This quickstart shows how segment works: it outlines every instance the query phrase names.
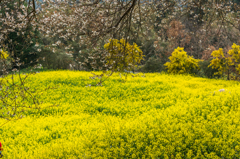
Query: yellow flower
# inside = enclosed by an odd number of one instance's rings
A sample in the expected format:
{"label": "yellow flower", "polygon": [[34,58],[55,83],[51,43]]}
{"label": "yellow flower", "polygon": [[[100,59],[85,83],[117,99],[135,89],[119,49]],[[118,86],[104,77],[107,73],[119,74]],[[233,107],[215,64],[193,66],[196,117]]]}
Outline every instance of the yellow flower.
{"label": "yellow flower", "polygon": [[9,56],[8,52],[3,50],[2,48],[0,51],[0,59],[5,59]]}

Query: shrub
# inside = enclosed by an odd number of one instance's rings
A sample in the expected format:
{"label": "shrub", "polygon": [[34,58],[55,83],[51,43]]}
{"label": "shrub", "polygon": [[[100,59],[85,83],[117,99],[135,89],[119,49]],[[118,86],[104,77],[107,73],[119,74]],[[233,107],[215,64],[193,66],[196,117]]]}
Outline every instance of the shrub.
{"label": "shrub", "polygon": [[229,72],[229,68],[232,64],[233,65],[231,57],[225,57],[224,52],[223,54],[223,50],[222,48],[218,48],[220,49],[218,50],[213,51],[211,55],[214,57],[211,61],[210,65],[208,66],[214,68],[214,69],[218,69],[218,72],[214,73],[216,75],[223,75],[223,73],[228,72]]}
{"label": "shrub", "polygon": [[159,72],[163,71],[164,67],[161,59],[153,57],[150,57],[146,63],[144,63],[146,64],[142,66],[141,69],[142,72]]}
{"label": "shrub", "polygon": [[229,50],[228,54],[231,55],[233,63],[235,64],[236,69],[240,75],[240,60],[239,62],[240,58],[240,46],[235,44],[236,43],[233,43],[232,48],[233,49]]}
{"label": "shrub", "polygon": [[40,60],[40,61],[44,68],[51,69],[68,69],[70,63],[74,62],[73,61],[72,57],[66,54],[66,53],[59,49],[57,49],[56,53],[53,53],[50,49],[43,47],[42,48],[42,52],[41,50],[40,58],[44,60]]}
{"label": "shrub", "polygon": [[109,53],[107,57],[106,56],[107,65],[111,66],[114,71],[119,71],[123,72],[124,70],[131,71],[137,63],[140,63],[141,59],[142,61],[144,55],[142,51],[135,42],[133,45],[131,45],[124,39],[119,40],[115,39],[110,39],[108,44],[107,42],[104,46],[104,47],[108,52]]}
{"label": "shrub", "polygon": [[199,61],[202,61],[198,59],[194,59],[193,57],[187,55],[187,52],[184,51],[184,48],[179,47],[173,51],[171,56],[169,58],[170,60],[171,61],[164,64],[166,66],[169,73],[180,74],[184,74],[186,73],[191,74],[195,74],[196,72],[198,71],[195,71],[200,69],[198,65]]}
{"label": "shrub", "polygon": [[240,61],[239,63],[240,55],[240,46],[233,43],[232,48],[233,49],[229,50],[227,55],[225,56],[222,48],[218,48],[220,49],[218,50],[213,51],[211,55],[213,58],[211,61],[210,65],[207,67],[211,67],[218,70],[215,74],[219,75],[224,76],[224,74],[227,74],[227,78],[229,81],[230,77],[231,71],[235,71],[234,72],[236,75],[240,73]]}

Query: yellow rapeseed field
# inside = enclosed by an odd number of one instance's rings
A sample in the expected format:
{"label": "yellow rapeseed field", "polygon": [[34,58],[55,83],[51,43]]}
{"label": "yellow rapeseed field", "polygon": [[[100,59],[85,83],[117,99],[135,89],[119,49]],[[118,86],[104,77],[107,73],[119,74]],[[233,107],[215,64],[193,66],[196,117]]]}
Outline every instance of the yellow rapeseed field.
{"label": "yellow rapeseed field", "polygon": [[[200,158],[240,158],[240,84],[236,81],[225,81],[221,80],[200,78],[183,75],[173,75],[154,73],[145,73],[146,77],[134,77],[129,76],[127,82],[123,83],[119,81],[120,78],[118,74],[113,74],[102,86],[92,87],[86,87],[87,84],[98,81],[89,79],[91,72],[69,71],[51,71],[47,72],[42,72],[28,78],[30,87],[41,88],[49,86],[53,86],[58,88],[48,90],[42,94],[42,99],[44,103],[42,107],[54,104],[59,104],[59,107],[48,108],[42,109],[37,113],[25,112],[26,117],[16,121],[11,121],[0,128],[0,141],[3,146],[3,151],[4,159],[12,159],[16,158],[23,159],[80,158],[94,159],[97,158],[151,158],[155,159]],[[1,119],[0,124],[6,121]],[[221,93],[219,89],[225,89]]]}

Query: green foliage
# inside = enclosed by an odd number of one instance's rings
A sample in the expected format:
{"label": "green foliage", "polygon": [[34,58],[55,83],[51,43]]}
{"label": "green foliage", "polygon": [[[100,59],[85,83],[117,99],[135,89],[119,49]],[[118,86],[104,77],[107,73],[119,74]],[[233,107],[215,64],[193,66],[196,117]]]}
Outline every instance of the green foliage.
{"label": "green foliage", "polygon": [[164,70],[164,66],[161,59],[153,57],[150,57],[146,63],[142,66],[140,70],[143,72],[160,72]]}
{"label": "green foliage", "polygon": [[73,61],[72,57],[71,57],[66,54],[61,50],[60,49],[55,52],[57,53],[53,53],[50,49],[46,48],[42,48],[42,50],[40,56],[42,60],[38,61],[43,65],[44,68],[53,69],[67,69],[72,62]]}
{"label": "green foliage", "polygon": [[154,56],[156,52],[156,48],[154,46],[154,41],[156,41],[156,32],[155,34],[154,30],[150,30],[152,31],[149,31],[148,36],[139,36],[139,37],[134,39],[134,43],[135,42],[139,45],[141,45],[141,47],[140,47],[142,51],[144,56],[144,60],[141,61],[141,64],[145,64],[145,62],[147,62],[150,57]]}
{"label": "green foliage", "polygon": [[171,61],[164,64],[166,66],[169,73],[178,74],[194,74],[197,72],[195,71],[200,69],[198,65],[199,61],[202,61],[198,59],[194,59],[193,57],[187,55],[187,52],[184,51],[184,48],[178,47],[178,48],[174,50],[171,56],[169,58],[170,60]]}
{"label": "green foliage", "polygon": [[217,75],[214,73],[218,72],[218,69],[210,67],[207,67],[210,65],[210,61],[213,59],[209,58],[211,59],[200,61],[199,64],[200,70],[197,75],[201,77],[214,78],[220,78],[220,75]]}
{"label": "green foliage", "polygon": [[[3,44],[10,54],[9,54],[11,61],[10,67],[14,68],[19,68],[19,63],[21,63],[20,68],[26,68],[30,66],[35,66],[33,65],[37,64],[38,58],[37,48],[35,45],[40,34],[38,30],[36,29],[34,30],[32,26],[30,24],[25,26],[28,26],[26,27],[20,28],[22,29],[16,28],[12,29],[12,31],[7,33],[8,34],[4,35]],[[17,7],[23,4],[23,5],[30,10],[31,7],[27,7],[27,1],[24,1],[12,0],[12,2],[8,3],[6,9],[4,6],[0,11],[0,16],[1,14],[3,18],[7,16],[7,14],[11,15],[18,14],[23,14],[22,10]],[[17,19],[13,19],[10,21],[18,21],[18,17],[14,17]],[[14,10],[19,12],[17,13],[13,12]],[[19,20],[19,24],[21,23]],[[11,26],[8,27],[11,28]],[[25,16],[27,15],[22,15]],[[0,24],[1,26],[1,21]]]}
{"label": "green foliage", "polygon": [[[81,53],[77,55],[77,58],[76,56],[77,61],[78,61],[83,64],[81,67],[81,69],[87,70],[92,71],[90,70],[98,71],[105,70],[104,66],[105,66],[104,60],[103,60],[104,58],[103,51],[105,51],[104,48],[102,48],[98,51],[94,51],[90,49],[81,49]],[[94,59],[90,57],[97,57],[97,59]],[[94,66],[91,64],[94,63]],[[88,53],[91,52],[91,54]]]}
{"label": "green foliage", "polygon": [[[30,27],[25,30],[23,30],[27,33],[23,35],[20,34],[19,35],[17,30],[14,31],[16,32],[12,32],[7,35],[8,39],[8,40],[5,41],[5,45],[8,46],[8,51],[13,53],[12,54],[8,56],[10,56],[12,60],[12,68],[18,68],[17,62],[19,58],[20,60],[20,62],[24,64],[19,67],[24,68],[31,66],[34,66],[37,62],[38,56],[37,51],[37,47],[35,47],[36,41],[37,40],[36,37],[37,35],[38,37],[39,33],[37,30],[34,30]],[[13,41],[13,43],[9,43],[9,41]],[[27,35],[28,34],[32,35],[31,37]]]}

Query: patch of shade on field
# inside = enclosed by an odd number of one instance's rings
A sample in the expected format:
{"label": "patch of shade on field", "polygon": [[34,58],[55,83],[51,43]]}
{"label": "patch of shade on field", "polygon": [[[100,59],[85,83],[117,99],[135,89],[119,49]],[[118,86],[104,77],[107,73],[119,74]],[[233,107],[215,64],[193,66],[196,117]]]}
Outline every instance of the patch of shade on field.
{"label": "patch of shade on field", "polygon": [[[41,99],[45,102],[42,107],[57,103],[59,107],[46,108],[34,113],[27,112],[26,117],[20,120],[10,122],[0,128],[0,142],[2,142],[4,150],[4,158],[35,158],[43,159],[56,158],[229,158],[240,157],[240,103],[239,82],[199,78],[189,76],[161,74],[157,73],[147,73],[145,77],[134,77],[129,76],[126,84],[119,81],[119,75],[115,74],[106,81],[103,86],[93,87],[86,87],[87,84],[95,82],[89,79],[90,73],[86,72],[60,71],[52,71],[50,72],[43,72],[28,78],[29,82],[28,84],[35,88],[43,88],[49,86],[53,86],[57,89],[50,89],[42,94]],[[217,90],[225,88],[224,93]],[[0,124],[4,123],[4,120],[0,120]]]}

